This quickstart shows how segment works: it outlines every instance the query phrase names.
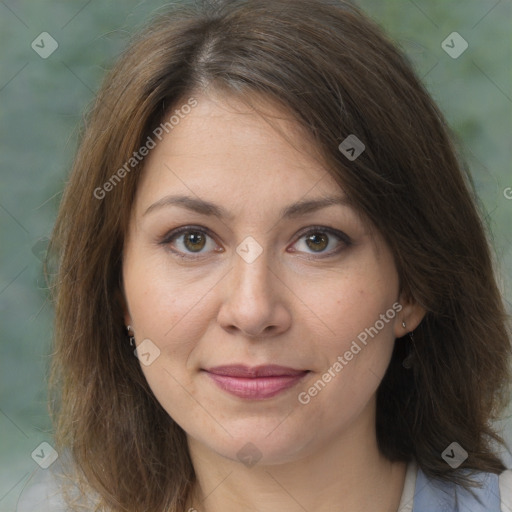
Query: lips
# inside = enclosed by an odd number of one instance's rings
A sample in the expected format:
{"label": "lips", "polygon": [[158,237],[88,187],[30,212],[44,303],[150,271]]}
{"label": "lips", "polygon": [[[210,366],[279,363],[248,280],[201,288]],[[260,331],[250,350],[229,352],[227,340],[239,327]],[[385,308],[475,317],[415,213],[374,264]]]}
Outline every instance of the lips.
{"label": "lips", "polygon": [[275,365],[267,365],[254,367],[250,367],[242,365],[231,365],[227,366],[219,366],[207,369],[208,372],[218,375],[247,378],[262,377],[287,376],[296,376],[304,373],[306,370],[298,370],[287,367]]}
{"label": "lips", "polygon": [[254,367],[250,367],[243,365],[231,365],[227,366],[217,366],[204,370],[206,374],[218,387],[227,392],[241,398],[252,399],[261,399],[270,398],[296,385],[309,371],[307,370],[300,370],[282,366],[274,365],[267,365]]}

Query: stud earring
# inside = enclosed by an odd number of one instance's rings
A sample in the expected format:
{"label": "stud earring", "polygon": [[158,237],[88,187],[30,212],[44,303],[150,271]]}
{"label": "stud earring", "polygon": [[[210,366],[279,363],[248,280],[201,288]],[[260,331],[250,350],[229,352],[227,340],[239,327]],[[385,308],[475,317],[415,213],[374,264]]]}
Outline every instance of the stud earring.
{"label": "stud earring", "polygon": [[402,321],[402,326],[405,330],[406,327],[406,325],[405,321]]}
{"label": "stud earring", "polygon": [[131,346],[133,346],[135,342],[134,332],[132,327],[130,325],[126,326],[129,342]]}

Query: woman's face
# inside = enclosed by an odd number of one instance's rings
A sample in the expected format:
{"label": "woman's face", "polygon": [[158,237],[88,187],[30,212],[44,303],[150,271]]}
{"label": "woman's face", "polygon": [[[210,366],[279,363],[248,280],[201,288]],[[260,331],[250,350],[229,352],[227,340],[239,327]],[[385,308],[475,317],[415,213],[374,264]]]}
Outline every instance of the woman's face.
{"label": "woman's face", "polygon": [[395,337],[406,334],[401,324],[412,309],[399,298],[399,282],[392,256],[384,241],[369,234],[356,212],[343,201],[343,192],[313,156],[309,140],[303,139],[279,110],[272,110],[301,152],[290,145],[260,117],[232,98],[197,96],[198,103],[149,153],[135,200],[124,255],[123,273],[126,302],[126,323],[134,328],[142,370],[159,403],[187,434],[190,442],[233,460],[255,459],[271,464],[294,460],[343,439],[357,440],[374,434],[375,393],[389,363]]}

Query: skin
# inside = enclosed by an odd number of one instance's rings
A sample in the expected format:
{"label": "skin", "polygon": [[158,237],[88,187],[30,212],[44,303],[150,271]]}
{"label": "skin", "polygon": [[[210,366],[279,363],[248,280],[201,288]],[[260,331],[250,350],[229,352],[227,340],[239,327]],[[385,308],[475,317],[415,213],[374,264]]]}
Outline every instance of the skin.
{"label": "skin", "polygon": [[[232,97],[212,92],[207,95],[195,95],[199,104],[149,153],[136,195],[122,259],[127,324],[133,327],[137,344],[148,338],[161,353],[149,366],[140,364],[150,387],[166,411],[185,430],[197,480],[189,505],[201,512],[247,510],[265,512],[281,508],[287,511],[396,511],[403,488],[406,464],[387,461],[378,451],[375,428],[376,391],[390,361],[394,340],[417,327],[424,313],[419,306],[405,301],[399,294],[399,281],[392,255],[383,240],[376,234],[371,235],[354,209],[345,204],[332,205],[294,218],[280,219],[280,210],[297,202],[344,194],[319,162],[311,142],[282,110],[267,101],[264,108],[280,118],[276,121],[295,145],[287,143],[263,118]],[[245,400],[220,390],[201,369],[224,364],[276,364],[310,371],[299,384],[267,400]],[[372,326],[396,302],[403,308],[306,406],[298,401],[298,393],[308,390],[366,328]],[[180,194],[209,201],[224,208],[231,217],[222,218],[198,213],[177,205],[152,206],[167,196]],[[264,251],[250,264],[235,251],[247,236],[253,237]],[[240,461],[236,454],[250,441],[261,458],[250,468]],[[178,235],[173,239],[165,238],[173,229],[194,225],[196,238]],[[319,245],[308,244],[305,230],[320,225]],[[332,228],[350,236],[350,245],[324,229]],[[202,246],[197,231],[206,229]]]}

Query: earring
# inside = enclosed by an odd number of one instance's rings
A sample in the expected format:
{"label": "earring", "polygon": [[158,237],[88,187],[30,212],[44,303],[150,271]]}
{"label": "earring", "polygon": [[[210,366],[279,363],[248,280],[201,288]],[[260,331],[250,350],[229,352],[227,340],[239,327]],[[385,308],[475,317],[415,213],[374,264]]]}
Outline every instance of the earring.
{"label": "earring", "polygon": [[127,331],[130,345],[133,346],[135,342],[135,339],[133,329],[129,324],[128,326],[126,326]]}
{"label": "earring", "polygon": [[415,357],[414,354],[414,336],[412,330],[409,334],[411,345],[409,349],[408,355],[406,357],[403,361],[402,366],[407,369],[410,369],[414,364]]}
{"label": "earring", "polygon": [[406,325],[405,321],[402,321],[402,326],[405,330],[406,327]]}

